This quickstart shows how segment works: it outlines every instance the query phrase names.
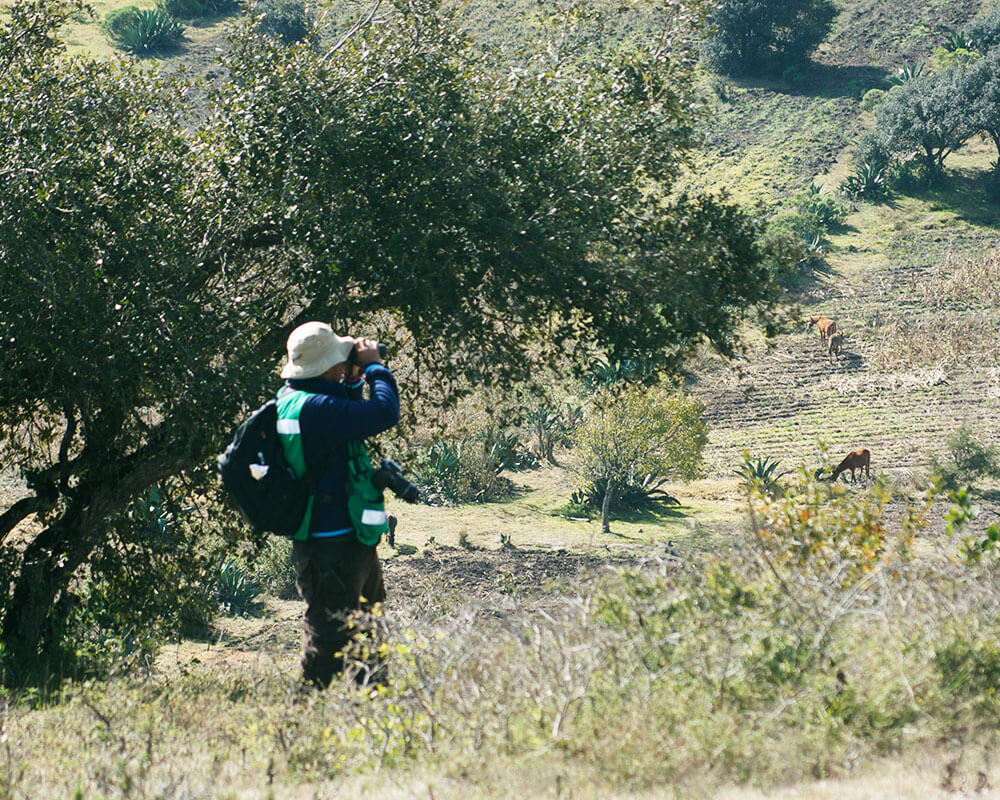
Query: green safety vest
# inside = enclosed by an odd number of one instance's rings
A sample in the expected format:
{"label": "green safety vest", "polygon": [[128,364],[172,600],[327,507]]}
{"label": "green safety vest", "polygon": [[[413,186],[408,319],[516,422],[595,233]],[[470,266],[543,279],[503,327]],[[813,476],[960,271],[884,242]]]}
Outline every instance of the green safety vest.
{"label": "green safety vest", "polygon": [[[368,545],[376,545],[383,534],[387,533],[388,526],[382,493],[373,486],[371,478],[374,471],[366,449],[361,441],[349,441],[344,445],[347,464],[347,484],[348,510],[359,542]],[[299,420],[301,409],[311,394],[300,390],[282,392],[277,399],[277,430],[286,458],[298,478],[304,478],[308,472],[305,460]],[[301,525],[292,538],[296,540],[308,540],[314,497],[311,492]]]}

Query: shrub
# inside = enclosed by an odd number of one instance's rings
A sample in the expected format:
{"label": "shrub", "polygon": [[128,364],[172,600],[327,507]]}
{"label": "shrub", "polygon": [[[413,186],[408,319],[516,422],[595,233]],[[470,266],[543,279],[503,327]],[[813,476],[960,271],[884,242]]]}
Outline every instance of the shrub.
{"label": "shrub", "polygon": [[291,540],[278,537],[271,537],[260,552],[252,560],[253,567],[252,581],[259,586],[261,592],[271,597],[286,600],[296,599],[298,595],[296,587],[296,576],[290,560]]}
{"label": "shrub", "polygon": [[710,34],[703,43],[702,58],[711,70],[725,74],[760,73],[790,74],[787,69],[803,63],[826,35],[837,12],[835,4],[829,0],[788,0],[782,3],[763,2],[759,0],[720,0],[709,17]]}
{"label": "shrub", "polygon": [[868,163],[855,168],[841,184],[841,190],[847,197],[857,200],[865,200],[874,201],[883,197],[887,190],[887,183],[885,169],[872,164]]}
{"label": "shrub", "polygon": [[947,441],[947,453],[942,460],[937,456],[933,456],[930,461],[931,471],[937,475],[942,488],[948,490],[957,490],[982,478],[993,478],[1000,477],[1000,461],[995,447],[985,445],[973,438],[972,433],[967,427],[962,426]]}
{"label": "shrub", "polygon": [[314,23],[314,16],[304,0],[258,0],[252,8],[253,12],[259,15],[257,26],[261,32],[278,38],[287,43],[299,42],[309,35]]}
{"label": "shrub", "polygon": [[567,405],[560,408],[546,402],[541,401],[526,411],[522,421],[535,437],[537,444],[537,456],[539,460],[543,459],[550,463],[555,464],[554,450],[556,446],[569,444],[571,432],[579,422],[582,412],[581,408]]}
{"label": "shrub", "polygon": [[885,90],[874,88],[867,91],[863,96],[860,102],[861,109],[868,112],[872,112],[878,105],[886,95]]}
{"label": "shrub", "polygon": [[101,22],[100,26],[107,36],[112,39],[116,39],[125,28],[131,26],[134,22],[140,10],[136,5],[126,5],[109,11]]}
{"label": "shrub", "polygon": [[158,0],[156,7],[164,13],[178,19],[193,19],[205,16],[207,12],[206,6],[202,0]]}
{"label": "shrub", "polygon": [[985,54],[990,50],[1000,46],[1000,3],[995,3],[990,11],[982,17],[968,24],[962,31],[962,39],[971,47],[981,54]]}
{"label": "shrub", "polygon": [[476,437],[437,442],[425,450],[418,459],[414,475],[414,479],[430,502],[484,502],[509,496],[511,489],[510,481],[502,477],[500,473],[511,466],[506,458],[510,452],[504,443],[486,434]]}
{"label": "shrub", "polygon": [[971,110],[976,99],[976,90],[968,67],[956,67],[939,73],[931,73],[912,78],[889,92],[876,111],[876,131],[883,139],[886,149],[892,153],[907,154],[917,151],[930,179],[941,173],[946,156],[962,145],[978,128]]}
{"label": "shrub", "polygon": [[971,65],[980,59],[980,54],[974,51],[962,48],[953,50],[942,47],[938,47],[932,55],[932,60],[933,66],[936,71],[943,71],[951,68]]}
{"label": "shrub", "polygon": [[123,50],[135,55],[145,55],[176,48],[183,36],[184,27],[178,20],[158,8],[149,10],[138,9],[133,13],[116,18],[115,23],[117,30],[112,36],[114,43]]}
{"label": "shrub", "polygon": [[707,427],[703,418],[704,406],[700,401],[677,390],[661,386],[649,388],[633,385],[619,391],[601,390],[596,395],[590,412],[573,436],[577,459],[576,470],[586,486],[598,487],[602,495],[602,529],[609,531],[610,512],[621,495],[637,488],[644,496],[653,479],[671,477],[691,480],[699,474],[703,449],[707,441]]}

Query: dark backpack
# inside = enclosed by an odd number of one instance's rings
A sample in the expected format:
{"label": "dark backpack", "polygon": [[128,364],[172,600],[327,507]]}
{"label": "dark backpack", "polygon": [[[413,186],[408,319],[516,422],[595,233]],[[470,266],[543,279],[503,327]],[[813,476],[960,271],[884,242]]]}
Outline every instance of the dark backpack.
{"label": "dark backpack", "polygon": [[287,537],[293,536],[300,526],[308,505],[312,485],[308,478],[298,478],[287,461],[277,431],[277,409],[275,400],[270,400],[250,416],[237,430],[232,442],[217,459],[222,483],[237,507],[256,532],[268,532]]}

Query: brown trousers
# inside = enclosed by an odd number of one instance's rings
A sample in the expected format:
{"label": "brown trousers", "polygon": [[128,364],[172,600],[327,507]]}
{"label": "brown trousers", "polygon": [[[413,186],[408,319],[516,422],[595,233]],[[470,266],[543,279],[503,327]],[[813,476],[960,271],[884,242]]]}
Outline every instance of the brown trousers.
{"label": "brown trousers", "polygon": [[[386,595],[381,568],[375,547],[362,544],[351,534],[328,539],[315,539],[293,542],[291,558],[296,574],[298,591],[307,604],[304,617],[302,655],[303,681],[324,689],[344,667],[342,652],[357,632],[345,626],[346,619],[353,611],[369,609],[373,603],[384,601]],[[359,675],[359,679],[367,679],[367,675]]]}

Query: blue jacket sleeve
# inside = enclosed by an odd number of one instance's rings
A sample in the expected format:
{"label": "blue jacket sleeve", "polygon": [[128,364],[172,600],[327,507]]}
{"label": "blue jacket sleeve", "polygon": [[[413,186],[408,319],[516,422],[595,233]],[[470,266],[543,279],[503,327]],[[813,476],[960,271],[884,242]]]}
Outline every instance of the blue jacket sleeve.
{"label": "blue jacket sleeve", "polygon": [[365,378],[369,386],[369,400],[362,399],[352,391],[347,398],[325,395],[312,395],[303,407],[300,416],[303,427],[303,436],[313,445],[309,449],[318,455],[318,451],[335,449],[347,441],[362,440],[392,428],[398,423],[400,416],[398,389],[393,374],[381,364],[371,364],[365,370]]}

